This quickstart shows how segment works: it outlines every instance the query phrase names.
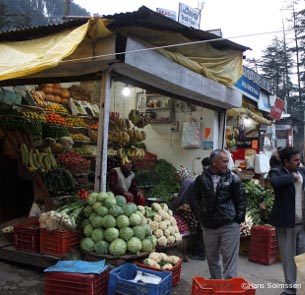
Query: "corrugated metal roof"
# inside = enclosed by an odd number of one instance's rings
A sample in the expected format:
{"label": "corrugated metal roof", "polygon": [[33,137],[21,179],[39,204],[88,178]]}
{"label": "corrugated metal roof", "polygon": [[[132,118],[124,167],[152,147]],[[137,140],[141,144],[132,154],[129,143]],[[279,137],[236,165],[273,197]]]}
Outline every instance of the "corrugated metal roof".
{"label": "corrugated metal roof", "polygon": [[[103,18],[112,19],[113,21],[107,28],[114,31],[122,27],[135,26],[135,25],[152,29],[163,31],[171,31],[177,33],[179,33],[192,40],[203,40],[220,39],[217,35],[204,31],[187,27],[158,13],[151,10],[144,6],[142,6],[137,11],[110,15],[104,15]],[[37,26],[21,29],[12,30],[4,32],[0,32],[0,41],[19,41],[43,37],[53,33],[59,32],[65,29],[80,26],[87,22],[87,18],[81,17],[82,18],[75,17],[75,18],[63,21],[64,22],[42,26]],[[250,48],[231,41],[226,39],[215,42],[211,42],[211,45],[216,48],[222,50],[229,49],[243,51],[250,49]]]}

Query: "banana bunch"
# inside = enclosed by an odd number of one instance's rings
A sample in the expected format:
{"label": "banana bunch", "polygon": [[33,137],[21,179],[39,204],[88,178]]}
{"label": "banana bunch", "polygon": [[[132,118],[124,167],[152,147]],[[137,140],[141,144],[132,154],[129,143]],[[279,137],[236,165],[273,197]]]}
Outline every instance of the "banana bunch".
{"label": "banana bunch", "polygon": [[129,120],[135,125],[141,120],[141,115],[140,111],[135,109],[131,109],[131,110],[128,116]]}
{"label": "banana bunch", "polygon": [[145,151],[143,149],[135,147],[131,147],[131,148],[127,150],[127,156],[130,158],[134,158],[143,159],[145,154]]}
{"label": "banana bunch", "polygon": [[109,132],[108,139],[109,141],[117,143],[120,145],[124,146],[130,142],[130,136],[128,132],[127,131],[123,131],[117,130],[113,132]]}
{"label": "banana bunch", "polygon": [[138,142],[142,141],[146,139],[146,135],[145,131],[140,131],[133,128],[134,129],[131,129],[127,131],[130,137],[130,142]]}
{"label": "banana bunch", "polygon": [[39,152],[39,150],[37,149],[32,149],[28,150],[27,146],[23,143],[21,146],[21,156],[22,162],[27,169],[32,172],[38,169],[41,169],[42,171],[46,171],[57,168],[57,163],[55,158],[52,152],[50,147],[46,148],[43,152]]}
{"label": "banana bunch", "polygon": [[151,119],[150,118],[147,114],[141,114],[140,120],[135,124],[134,125],[139,128],[143,128],[149,124],[150,124]]}
{"label": "banana bunch", "polygon": [[127,154],[125,149],[123,148],[119,148],[117,151],[117,157],[121,160],[121,164],[124,165],[127,163],[130,163],[130,161]]}
{"label": "banana bunch", "polygon": [[119,118],[117,121],[117,125],[120,130],[123,131],[130,129],[131,129],[131,124],[129,120],[130,119],[124,118]]}

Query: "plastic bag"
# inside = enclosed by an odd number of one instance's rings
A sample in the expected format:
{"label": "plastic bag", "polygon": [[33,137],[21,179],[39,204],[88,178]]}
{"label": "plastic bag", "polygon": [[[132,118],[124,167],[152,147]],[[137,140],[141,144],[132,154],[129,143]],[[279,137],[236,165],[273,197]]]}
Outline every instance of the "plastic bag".
{"label": "plastic bag", "polygon": [[33,202],[33,203],[30,210],[29,215],[29,217],[40,217],[41,213],[42,215],[42,210],[39,205],[35,202]]}
{"label": "plastic bag", "polygon": [[301,285],[301,288],[297,290],[298,295],[305,295],[305,253],[302,254],[294,257],[297,268],[297,283]]}

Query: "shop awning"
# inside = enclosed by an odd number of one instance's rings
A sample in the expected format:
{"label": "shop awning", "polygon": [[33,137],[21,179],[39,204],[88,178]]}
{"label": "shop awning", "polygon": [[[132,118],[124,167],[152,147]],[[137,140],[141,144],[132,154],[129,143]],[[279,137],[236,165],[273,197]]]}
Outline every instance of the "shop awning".
{"label": "shop awning", "polygon": [[[225,39],[213,41],[220,38],[215,35],[202,31],[188,28],[145,7],[141,7],[138,11],[132,13],[118,14],[104,18],[93,17],[84,24],[80,24],[72,28],[67,26],[53,26],[56,33],[48,34],[39,28],[25,29],[27,39],[19,29],[15,38],[11,37],[15,32],[0,33],[0,81],[15,79],[24,79],[68,77],[100,72],[105,65],[124,61],[124,55],[114,55],[124,51],[124,41],[120,40],[120,46],[116,46],[118,41],[117,34],[135,39],[147,47],[162,46],[185,43],[203,40],[210,40],[211,44],[205,43],[174,47],[158,50],[161,54],[188,69],[227,86],[233,85],[242,74],[242,52],[250,48],[243,46]],[[52,26],[48,26],[48,33]]]}

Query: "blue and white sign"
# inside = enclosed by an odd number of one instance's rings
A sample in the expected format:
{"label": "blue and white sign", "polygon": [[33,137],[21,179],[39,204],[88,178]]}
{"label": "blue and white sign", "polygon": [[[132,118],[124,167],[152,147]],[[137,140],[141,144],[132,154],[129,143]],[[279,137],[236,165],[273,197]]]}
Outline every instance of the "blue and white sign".
{"label": "blue and white sign", "polygon": [[250,95],[256,99],[259,100],[260,94],[260,87],[255,84],[243,75],[237,82],[235,85],[237,88]]}

